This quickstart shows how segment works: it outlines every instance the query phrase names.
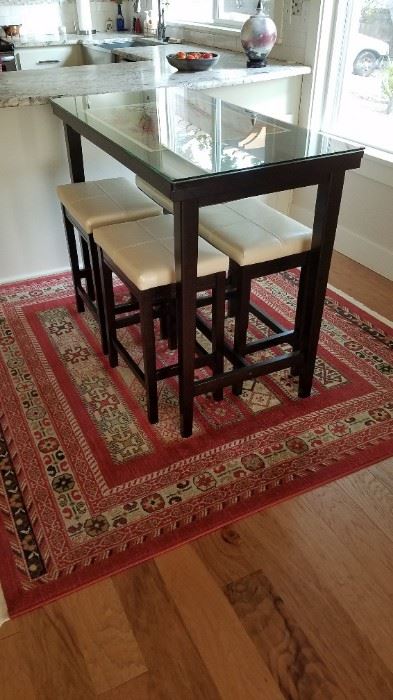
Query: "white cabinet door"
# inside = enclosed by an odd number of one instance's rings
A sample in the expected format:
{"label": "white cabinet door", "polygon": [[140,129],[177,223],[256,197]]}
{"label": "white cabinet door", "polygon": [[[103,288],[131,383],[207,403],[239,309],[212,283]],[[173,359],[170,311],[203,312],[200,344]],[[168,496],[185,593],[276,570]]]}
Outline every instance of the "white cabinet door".
{"label": "white cabinet door", "polygon": [[40,69],[67,66],[82,65],[81,47],[78,45],[72,45],[70,46],[59,46],[35,48],[24,48],[15,50],[16,59],[16,63],[19,70],[36,69]]}

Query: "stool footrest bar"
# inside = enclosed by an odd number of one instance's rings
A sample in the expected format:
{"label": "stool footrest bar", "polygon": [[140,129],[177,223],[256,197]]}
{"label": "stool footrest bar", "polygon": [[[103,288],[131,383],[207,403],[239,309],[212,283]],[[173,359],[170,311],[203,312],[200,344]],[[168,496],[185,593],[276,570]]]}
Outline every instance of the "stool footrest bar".
{"label": "stool footrest bar", "polygon": [[245,350],[245,355],[266,349],[275,346],[285,343],[291,344],[295,337],[294,331],[284,331],[284,332],[272,335],[262,340],[253,341],[247,344]]}
{"label": "stool footrest bar", "polygon": [[258,307],[255,304],[251,303],[249,305],[250,312],[266,325],[270,328],[276,333],[285,332],[287,329],[273,319],[271,316],[264,312]]}
{"label": "stool footrest bar", "polygon": [[298,351],[292,353],[278,356],[274,359],[256,363],[227,372],[216,376],[212,378],[208,378],[197,381],[194,386],[194,395],[198,395],[213,391],[218,388],[228,386],[240,381],[244,381],[276,371],[291,367],[296,364],[300,356],[300,352]]}
{"label": "stool footrest bar", "polygon": [[123,345],[119,340],[114,338],[113,343],[116,348],[123,358],[138,380],[139,380],[143,385],[145,381],[145,377],[143,372],[138,365],[133,359]]}

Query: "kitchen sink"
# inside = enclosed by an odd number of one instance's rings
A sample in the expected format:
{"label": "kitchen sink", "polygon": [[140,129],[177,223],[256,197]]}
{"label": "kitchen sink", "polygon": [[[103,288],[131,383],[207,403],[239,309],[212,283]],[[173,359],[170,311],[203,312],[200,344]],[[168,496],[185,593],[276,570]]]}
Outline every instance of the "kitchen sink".
{"label": "kitchen sink", "polygon": [[131,39],[129,40],[120,40],[106,41],[99,43],[95,43],[94,45],[107,50],[110,51],[121,48],[136,47],[151,46],[160,45],[164,42],[152,39]]}

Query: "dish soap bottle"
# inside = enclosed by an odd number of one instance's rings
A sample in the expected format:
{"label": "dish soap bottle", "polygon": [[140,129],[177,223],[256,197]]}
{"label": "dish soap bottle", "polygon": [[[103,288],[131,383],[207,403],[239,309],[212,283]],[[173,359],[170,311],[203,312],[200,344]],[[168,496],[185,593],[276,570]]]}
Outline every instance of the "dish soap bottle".
{"label": "dish soap bottle", "polygon": [[121,4],[119,2],[118,4],[118,13],[116,19],[116,27],[118,32],[124,31],[125,26],[124,22],[124,18],[122,14]]}

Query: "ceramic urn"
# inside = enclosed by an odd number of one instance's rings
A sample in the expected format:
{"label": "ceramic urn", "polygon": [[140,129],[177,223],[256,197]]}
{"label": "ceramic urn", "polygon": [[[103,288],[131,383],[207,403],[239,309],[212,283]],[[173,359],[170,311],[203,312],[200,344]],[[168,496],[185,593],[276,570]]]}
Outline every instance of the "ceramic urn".
{"label": "ceramic urn", "polygon": [[251,16],[244,24],[241,31],[241,42],[248,59],[247,67],[260,67],[266,65],[266,59],[277,39],[277,29],[273,20],[264,14],[261,0],[259,0],[255,14]]}

